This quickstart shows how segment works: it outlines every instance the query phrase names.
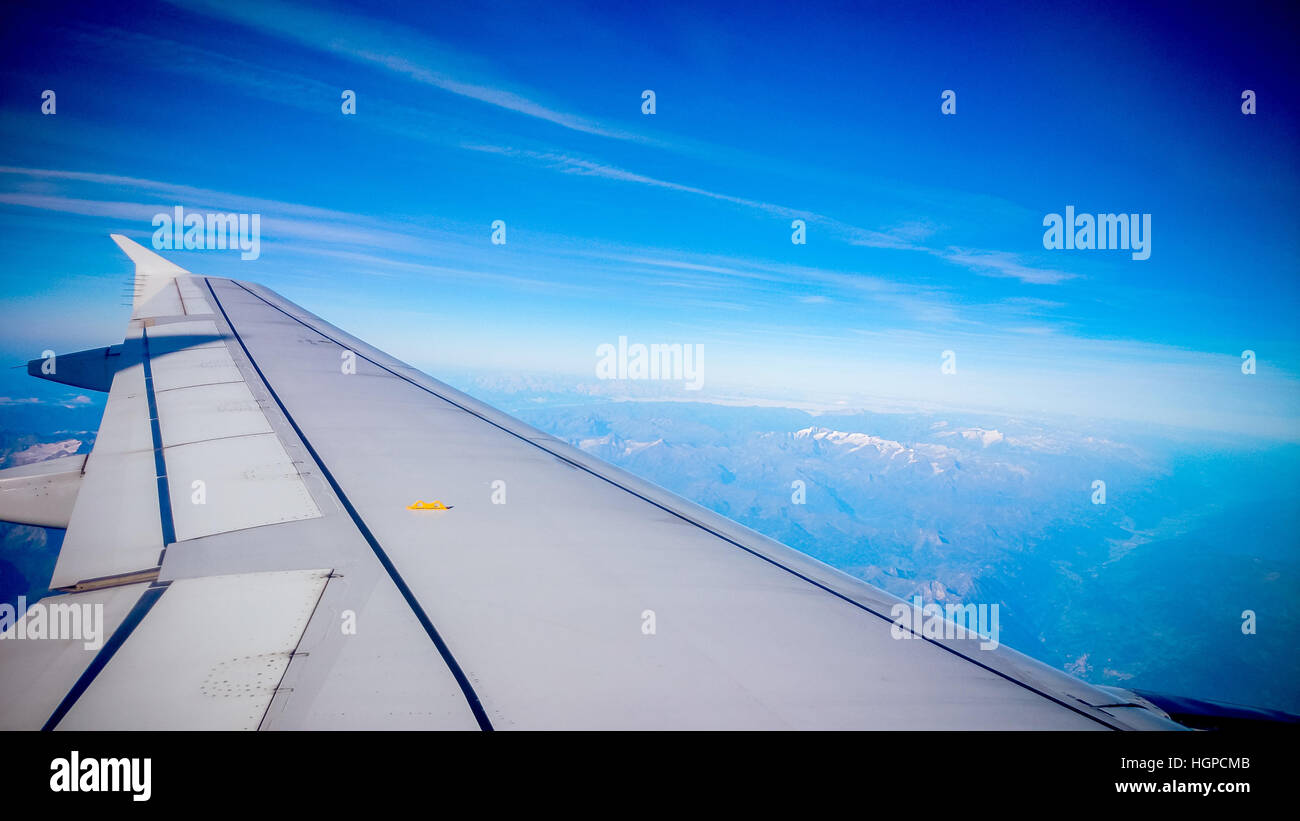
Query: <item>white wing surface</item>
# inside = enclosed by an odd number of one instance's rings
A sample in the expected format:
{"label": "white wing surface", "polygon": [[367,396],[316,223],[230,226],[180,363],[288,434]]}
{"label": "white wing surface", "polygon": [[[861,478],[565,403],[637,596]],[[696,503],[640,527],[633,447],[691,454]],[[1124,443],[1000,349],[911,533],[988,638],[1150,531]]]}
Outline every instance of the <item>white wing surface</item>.
{"label": "white wing surface", "polygon": [[[1074,729],[1177,728],[1160,714],[1002,648],[982,649],[980,638],[897,638],[890,611],[900,600],[567,445],[422,374],[258,285],[190,274],[123,237],[113,237],[138,265],[135,311],[122,344],[58,358],[54,379],[109,392],[94,451],[42,468],[0,472],[0,519],[68,527],[51,586],[63,592],[38,603],[0,639],[0,727],[63,729],[551,729],[555,728]],[[56,605],[103,613],[103,646],[72,638],[16,639]],[[448,509],[408,509],[415,500],[441,501]]]}

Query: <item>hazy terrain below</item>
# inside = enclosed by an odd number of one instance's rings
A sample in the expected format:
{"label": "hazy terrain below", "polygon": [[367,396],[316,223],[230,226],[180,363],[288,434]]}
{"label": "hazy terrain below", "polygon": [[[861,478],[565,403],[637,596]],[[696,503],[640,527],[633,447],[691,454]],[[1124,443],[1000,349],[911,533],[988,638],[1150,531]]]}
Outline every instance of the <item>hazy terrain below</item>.
{"label": "hazy terrain below", "polygon": [[[102,412],[102,400],[64,403],[0,398],[0,469],[19,466],[75,453],[88,453],[92,445]],[[48,593],[48,585],[65,531],[10,524],[0,522],[0,601],[15,604],[19,595],[26,595],[31,602]]]}
{"label": "hazy terrain below", "polygon": [[[1298,446],[1223,440],[1188,433],[959,413],[825,412],[693,402],[609,401],[598,396],[546,390],[534,383],[479,381],[463,385],[468,391],[589,452],[899,596],[921,595],[926,601],[999,604],[1002,643],[1094,682],[1300,711],[1300,658],[1291,646],[1300,628],[1296,604],[1300,519],[1295,502],[1300,458]],[[0,406],[0,468],[89,449],[102,407],[80,402]],[[44,595],[63,532],[0,524],[0,601]],[[1243,610],[1256,612],[1257,634],[1244,635],[1241,628]],[[1094,504],[1096,480],[1105,482],[1105,504]],[[797,503],[796,482],[803,482],[803,502]]]}

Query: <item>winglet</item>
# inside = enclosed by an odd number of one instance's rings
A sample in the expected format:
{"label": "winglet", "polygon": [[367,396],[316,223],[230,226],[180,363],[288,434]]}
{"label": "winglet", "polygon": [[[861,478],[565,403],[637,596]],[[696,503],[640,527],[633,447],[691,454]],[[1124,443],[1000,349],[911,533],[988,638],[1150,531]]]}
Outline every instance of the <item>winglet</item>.
{"label": "winglet", "polygon": [[134,291],[133,310],[139,308],[180,275],[187,275],[191,273],[172,263],[150,250],[120,234],[110,234],[114,241],[136,265]]}

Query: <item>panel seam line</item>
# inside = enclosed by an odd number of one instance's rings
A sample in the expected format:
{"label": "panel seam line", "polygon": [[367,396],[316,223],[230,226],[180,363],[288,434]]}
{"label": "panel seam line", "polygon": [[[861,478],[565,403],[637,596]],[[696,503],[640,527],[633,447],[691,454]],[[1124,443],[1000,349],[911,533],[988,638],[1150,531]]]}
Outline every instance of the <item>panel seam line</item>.
{"label": "panel seam line", "polygon": [[205,277],[205,282],[225,322],[261,381],[308,452],[312,457],[346,511],[433,642],[460,688],[480,729],[490,731],[493,727],[473,686],[413,593],[330,471],[261,370],[227,313],[211,282]]}

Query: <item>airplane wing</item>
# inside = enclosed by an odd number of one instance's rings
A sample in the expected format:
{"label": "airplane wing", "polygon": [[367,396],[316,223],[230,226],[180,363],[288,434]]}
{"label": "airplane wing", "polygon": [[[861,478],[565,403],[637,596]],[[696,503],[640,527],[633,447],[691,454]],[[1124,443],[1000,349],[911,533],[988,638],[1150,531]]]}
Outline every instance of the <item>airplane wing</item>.
{"label": "airplane wing", "polygon": [[[900,600],[565,444],[404,364],[257,284],[191,274],[122,236],[113,237],[137,266],[134,312],[122,344],[32,362],[32,374],[109,394],[92,453],[0,472],[0,519],[67,528],[47,598],[10,618],[0,642],[0,727],[36,729],[551,729],[555,728],[1092,729],[1179,728],[1153,705],[1102,690],[976,636],[950,637],[897,626],[893,614]],[[103,619],[98,643],[65,628],[91,624]]]}

